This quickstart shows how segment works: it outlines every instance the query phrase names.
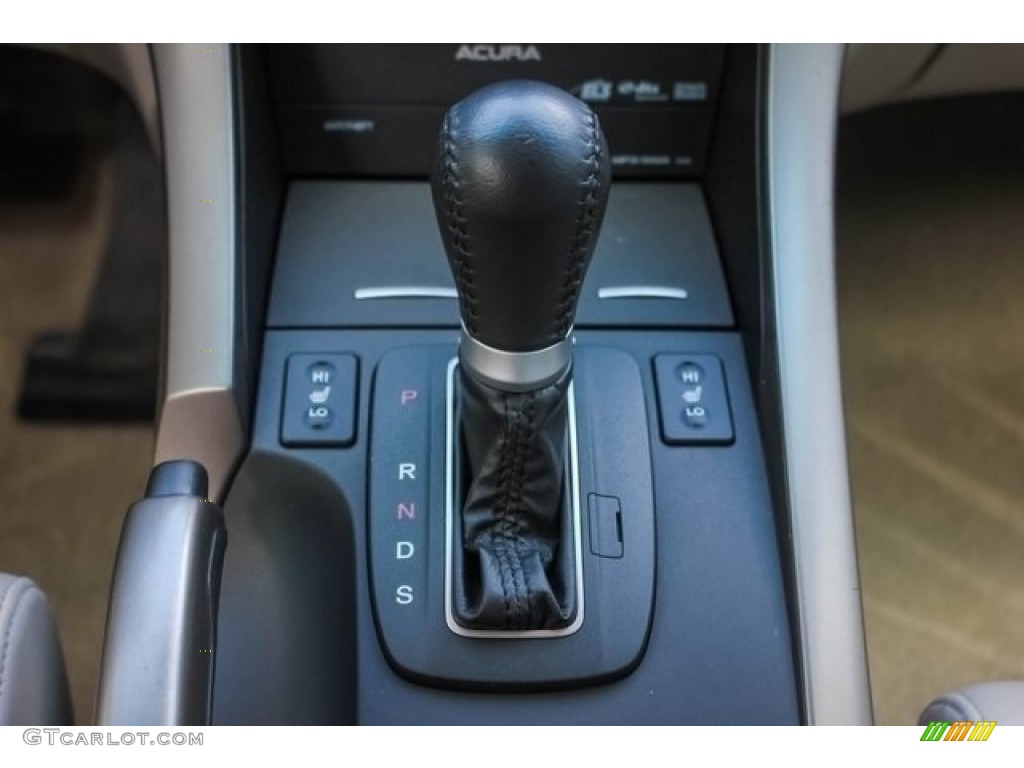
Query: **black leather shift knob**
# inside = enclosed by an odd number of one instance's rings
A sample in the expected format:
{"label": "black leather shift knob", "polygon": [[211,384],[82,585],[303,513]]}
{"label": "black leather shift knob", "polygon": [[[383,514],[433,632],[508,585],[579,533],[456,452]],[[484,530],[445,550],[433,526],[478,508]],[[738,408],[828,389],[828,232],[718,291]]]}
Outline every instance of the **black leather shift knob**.
{"label": "black leather shift knob", "polygon": [[578,296],[604,215],[610,180],[608,150],[596,117],[587,105],[556,87],[532,81],[507,81],[485,87],[451,107],[444,119],[432,181],[434,203],[447,256],[458,288],[463,325],[471,338],[501,352],[523,353],[544,349],[564,340],[573,324]]}
{"label": "black leather shift knob", "polygon": [[458,290],[464,331],[460,347],[459,408],[466,479],[460,493],[462,545],[456,552],[451,592],[456,623],[470,630],[564,630],[577,616],[577,572],[569,530],[564,477],[567,400],[571,377],[571,353],[568,339],[585,273],[602,223],[609,187],[608,151],[596,117],[587,105],[553,86],[527,81],[507,81],[484,88],[451,107],[444,119],[432,181],[434,203],[447,256]]}

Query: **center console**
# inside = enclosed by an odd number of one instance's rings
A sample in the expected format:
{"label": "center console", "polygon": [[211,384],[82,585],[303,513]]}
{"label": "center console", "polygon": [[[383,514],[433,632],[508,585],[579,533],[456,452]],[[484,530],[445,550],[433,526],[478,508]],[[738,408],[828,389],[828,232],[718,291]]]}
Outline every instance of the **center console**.
{"label": "center console", "polygon": [[[308,45],[211,49],[205,60],[183,47],[157,47],[172,222],[167,375],[156,460],[200,462],[210,474],[210,496],[222,504],[228,540],[219,588],[212,723],[787,724],[870,720],[838,403],[827,193],[815,198],[829,174],[839,55],[834,47],[519,45],[455,44],[423,46]],[[226,156],[197,141],[186,120],[207,108],[204,135],[229,142]],[[224,190],[213,208],[194,210],[191,185]]]}

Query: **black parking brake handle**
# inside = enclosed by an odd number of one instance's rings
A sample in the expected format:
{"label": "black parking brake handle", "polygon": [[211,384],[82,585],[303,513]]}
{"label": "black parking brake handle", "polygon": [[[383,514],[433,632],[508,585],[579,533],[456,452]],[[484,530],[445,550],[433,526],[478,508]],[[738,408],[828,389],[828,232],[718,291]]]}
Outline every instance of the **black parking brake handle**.
{"label": "black parking brake handle", "polygon": [[97,725],[208,725],[211,721],[216,642],[216,622],[226,537],[223,512],[215,502],[206,498],[208,484],[206,471],[198,462],[180,460],[162,463],[152,470],[145,497],[130,508],[125,519],[113,578],[96,711]]}

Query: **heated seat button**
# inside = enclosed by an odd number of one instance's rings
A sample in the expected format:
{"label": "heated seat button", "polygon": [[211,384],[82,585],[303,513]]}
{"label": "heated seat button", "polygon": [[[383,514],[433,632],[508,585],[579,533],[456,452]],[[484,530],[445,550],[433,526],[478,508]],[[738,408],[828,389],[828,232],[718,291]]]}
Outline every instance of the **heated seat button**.
{"label": "heated seat button", "polygon": [[341,447],[351,445],[355,439],[355,422],[357,398],[357,360],[354,355],[337,353],[321,354],[301,353],[292,355],[287,359],[281,435],[281,444],[291,447]]}
{"label": "heated seat button", "polygon": [[663,354],[657,356],[654,362],[661,430],[664,442],[671,445],[731,444],[735,438],[722,362],[717,356],[705,354]]}
{"label": "heated seat button", "polygon": [[311,406],[306,410],[304,419],[307,426],[318,432],[328,429],[333,422],[333,415],[330,409],[326,406]]}

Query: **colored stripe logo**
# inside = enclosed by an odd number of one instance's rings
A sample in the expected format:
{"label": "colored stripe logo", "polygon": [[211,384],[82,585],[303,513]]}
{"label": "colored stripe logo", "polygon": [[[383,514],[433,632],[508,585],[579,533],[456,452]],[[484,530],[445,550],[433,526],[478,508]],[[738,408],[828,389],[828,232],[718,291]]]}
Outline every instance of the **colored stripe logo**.
{"label": "colored stripe logo", "polygon": [[920,738],[921,741],[987,741],[998,721],[957,721],[953,722],[945,721],[931,721]]}

